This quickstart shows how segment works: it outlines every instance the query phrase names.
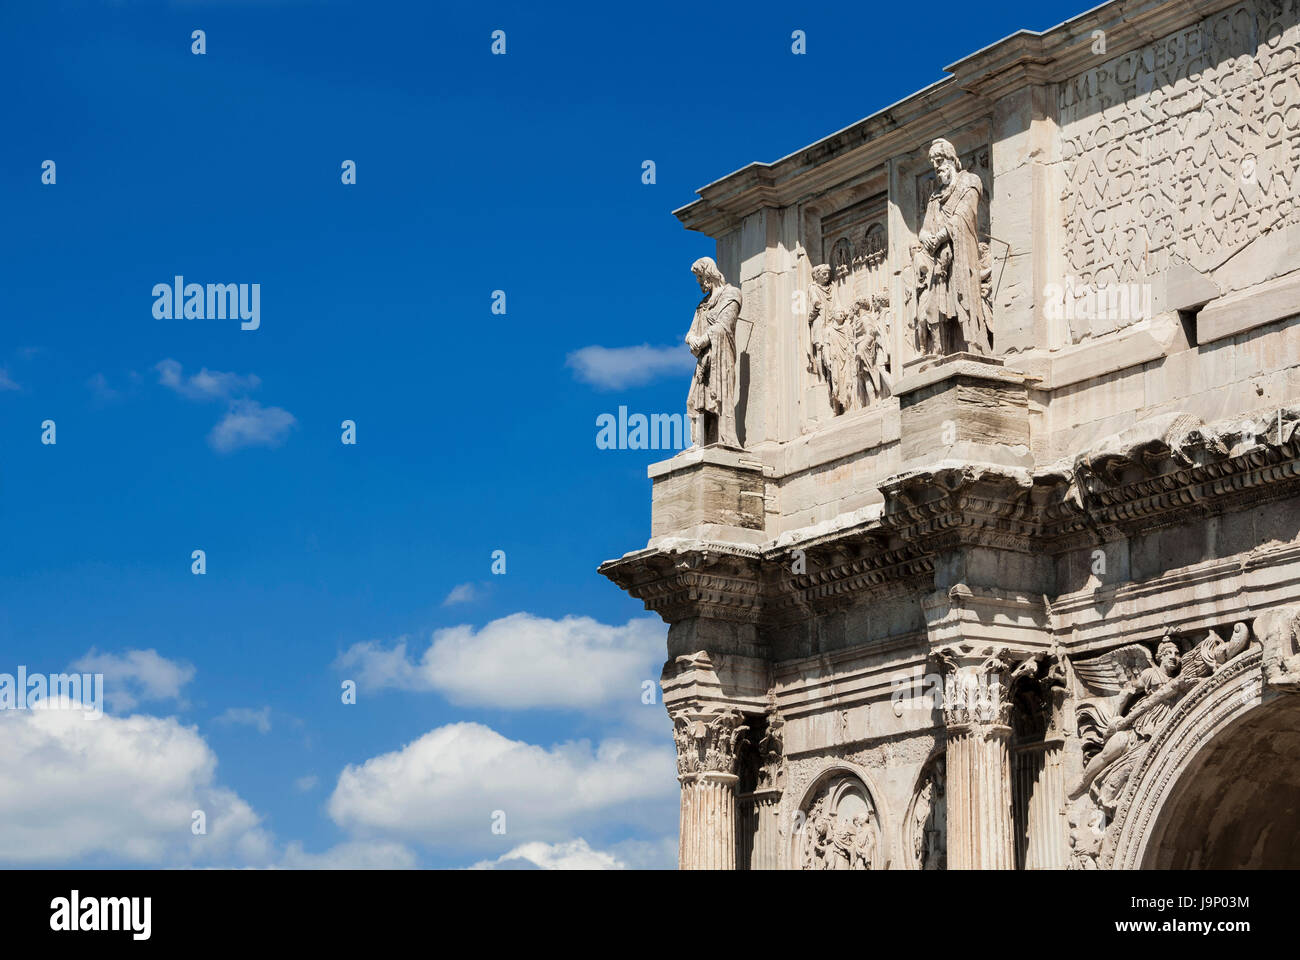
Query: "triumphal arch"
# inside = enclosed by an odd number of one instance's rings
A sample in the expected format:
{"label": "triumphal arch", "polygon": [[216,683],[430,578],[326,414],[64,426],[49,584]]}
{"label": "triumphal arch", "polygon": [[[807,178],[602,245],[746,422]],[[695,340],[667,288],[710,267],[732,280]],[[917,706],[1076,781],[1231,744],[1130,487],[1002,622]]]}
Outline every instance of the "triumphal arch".
{"label": "triumphal arch", "polygon": [[948,67],[945,80],[775,163],[753,163],[707,186],[676,217],[716,241],[716,254],[690,265],[703,296],[683,329],[697,365],[687,396],[695,446],[653,466],[650,541],[600,570],[670,625],[661,688],[674,726],[681,794],[680,866],[731,869],[1093,869],[1300,866],[1300,9],[1300,0],[1115,0],[1043,33],[1020,32]]}

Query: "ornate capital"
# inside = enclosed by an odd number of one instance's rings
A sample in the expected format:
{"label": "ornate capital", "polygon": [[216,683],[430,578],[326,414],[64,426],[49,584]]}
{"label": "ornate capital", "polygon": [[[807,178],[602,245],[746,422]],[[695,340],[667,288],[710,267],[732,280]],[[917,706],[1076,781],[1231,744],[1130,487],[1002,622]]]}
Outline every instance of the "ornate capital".
{"label": "ornate capital", "polygon": [[968,644],[953,644],[936,650],[934,655],[942,667],[944,676],[944,691],[943,712],[945,723],[949,728],[972,725],[993,726],[1009,726],[1011,705],[1009,695],[1012,663],[1009,648]]}
{"label": "ornate capital", "polygon": [[733,707],[726,707],[709,712],[689,707],[673,713],[674,737],[677,746],[679,779],[709,774],[735,775],[737,771],[738,748],[748,728],[740,711]]}

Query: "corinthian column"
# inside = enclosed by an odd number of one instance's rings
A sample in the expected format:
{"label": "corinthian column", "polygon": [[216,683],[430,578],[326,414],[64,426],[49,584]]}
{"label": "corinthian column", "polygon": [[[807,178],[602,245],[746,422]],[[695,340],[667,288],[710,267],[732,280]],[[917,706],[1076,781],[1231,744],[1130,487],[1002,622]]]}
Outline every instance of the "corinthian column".
{"label": "corinthian column", "polygon": [[688,708],[673,714],[674,734],[678,751],[678,778],[681,785],[679,868],[735,870],[736,865],[737,830],[736,783],[737,746],[747,730],[740,712],[732,708],[708,712]]}
{"label": "corinthian column", "polygon": [[1006,650],[957,644],[937,652],[945,670],[943,715],[947,729],[946,765],[947,789],[947,869],[1014,869],[1015,863],[1011,780],[1008,681],[1009,664]]}

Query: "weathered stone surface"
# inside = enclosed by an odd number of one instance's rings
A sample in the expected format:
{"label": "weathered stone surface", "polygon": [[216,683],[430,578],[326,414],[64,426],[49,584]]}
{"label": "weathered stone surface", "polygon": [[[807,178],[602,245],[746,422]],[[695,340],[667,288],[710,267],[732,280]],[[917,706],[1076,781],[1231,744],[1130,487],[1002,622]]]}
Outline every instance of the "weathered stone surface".
{"label": "weathered stone surface", "polygon": [[[1295,812],[1300,802],[1300,439],[1300,54],[1298,0],[1116,0],[1041,34],[1020,32],[949,67],[951,78],[773,164],[752,164],[705,187],[678,218],[717,240],[717,264],[740,285],[734,445],[703,445],[654,466],[651,541],[600,570],[670,624],[662,690],[679,732],[683,867],[855,869],[1300,867]],[[959,350],[988,321],[993,344],[974,357]]]}

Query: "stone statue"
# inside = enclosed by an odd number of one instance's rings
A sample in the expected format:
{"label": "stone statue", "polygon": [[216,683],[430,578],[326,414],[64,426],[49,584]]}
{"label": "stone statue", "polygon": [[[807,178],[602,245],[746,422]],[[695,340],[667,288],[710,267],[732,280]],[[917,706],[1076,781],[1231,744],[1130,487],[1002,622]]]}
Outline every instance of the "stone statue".
{"label": "stone statue", "polygon": [[991,310],[988,283],[991,272],[986,245],[981,245],[978,234],[979,205],[983,194],[983,184],[977,174],[963,170],[952,143],[944,139],[935,139],[928,153],[936,175],[935,189],[927,205],[919,238],[921,246],[915,266],[918,291],[917,341],[922,354],[949,354],[961,351],[988,355],[992,350]]}
{"label": "stone statue", "polygon": [[803,869],[815,870],[830,869],[831,865],[828,853],[832,845],[831,833],[832,823],[825,810],[825,797],[818,800],[808,812],[805,826],[808,836],[803,859]]}
{"label": "stone statue", "polygon": [[831,268],[826,264],[819,264],[812,268],[812,284],[808,293],[809,352],[807,369],[819,381],[825,378],[822,345],[824,341],[824,327],[832,311]]}
{"label": "stone statue", "polygon": [[703,256],[690,267],[704,295],[696,310],[685,341],[698,362],[687,399],[688,414],[692,427],[692,441],[699,446],[715,443],[736,448],[741,448],[737,433],[735,412],[737,393],[737,355],[735,341],[735,329],[742,306],[742,296],[737,288],[728,284],[713,259]]}

